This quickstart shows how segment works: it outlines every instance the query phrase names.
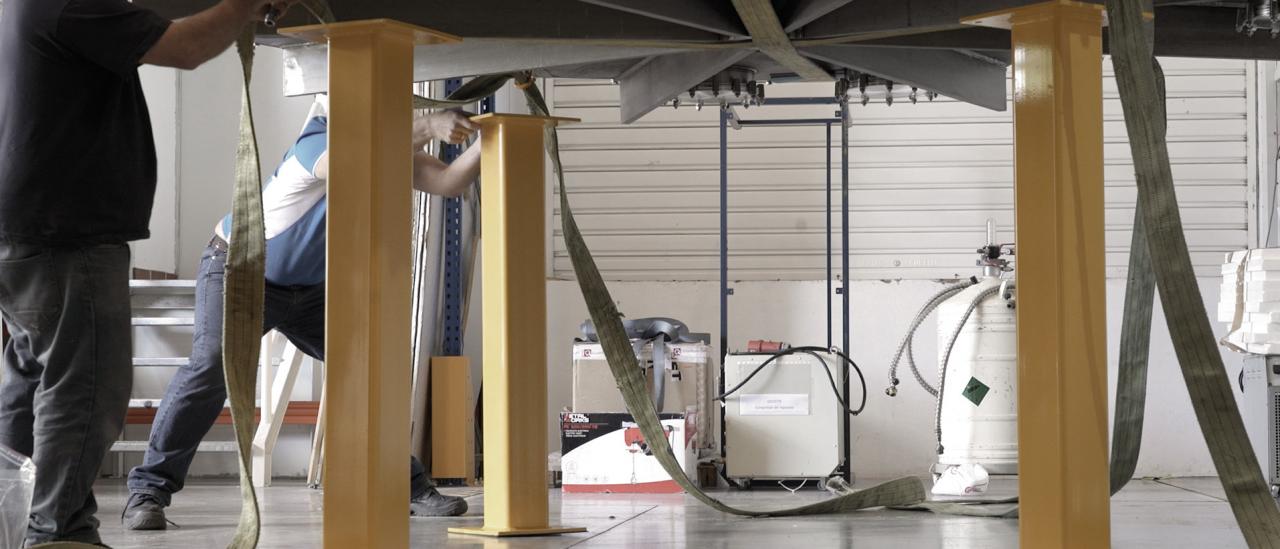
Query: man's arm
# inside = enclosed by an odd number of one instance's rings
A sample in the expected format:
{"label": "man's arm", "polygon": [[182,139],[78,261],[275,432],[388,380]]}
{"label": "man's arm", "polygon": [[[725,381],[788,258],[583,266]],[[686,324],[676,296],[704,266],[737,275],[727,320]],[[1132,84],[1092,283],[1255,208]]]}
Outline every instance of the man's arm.
{"label": "man's arm", "polygon": [[141,63],[188,70],[192,70],[219,55],[230,46],[247,24],[261,20],[269,9],[273,8],[282,13],[296,0],[223,0],[215,6],[192,16],[175,21],[141,59]]}
{"label": "man's arm", "polygon": [[478,143],[471,146],[449,165],[424,152],[414,152],[414,188],[422,192],[449,197],[461,195],[480,174],[480,147]]}
{"label": "man's arm", "polygon": [[[470,147],[450,165],[425,152],[419,151],[414,153],[414,162],[413,185],[416,190],[446,197],[454,197],[463,193],[478,176],[480,171],[480,145],[476,143]],[[328,155],[327,150],[317,161],[312,170],[314,178],[328,180]]]}
{"label": "man's arm", "polygon": [[[460,143],[475,133],[479,125],[469,120],[464,114],[457,111],[442,111],[415,119],[413,126],[414,165],[413,186],[420,191],[441,196],[452,197],[462,194],[479,175],[480,147],[478,143],[471,146],[449,165],[422,150],[431,140],[437,139],[452,143]],[[313,176],[319,179],[328,179],[329,156],[327,150],[317,160],[312,169]]]}

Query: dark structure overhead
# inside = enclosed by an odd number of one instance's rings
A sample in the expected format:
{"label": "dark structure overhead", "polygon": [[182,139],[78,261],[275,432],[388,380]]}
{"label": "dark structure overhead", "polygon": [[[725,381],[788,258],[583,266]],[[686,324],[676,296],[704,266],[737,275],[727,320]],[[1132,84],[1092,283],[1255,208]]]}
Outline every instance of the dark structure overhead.
{"label": "dark structure overhead", "polygon": [[[547,76],[618,79],[622,86],[624,122],[628,122],[731,69],[751,71],[759,81],[871,79],[915,86],[992,109],[1005,109],[1004,65],[1008,63],[1009,33],[1004,30],[966,26],[962,21],[976,15],[1038,3],[1044,0],[535,0],[413,0],[329,0],[338,21],[390,18],[464,37],[462,44],[424,47],[417,57],[415,78],[422,80],[529,69]],[[1165,56],[1280,59],[1280,22],[1275,0],[1144,0],[1155,14],[1155,52]],[[296,43],[263,27],[259,42],[288,48],[286,94],[314,93],[328,89],[324,47]],[[167,16],[182,16],[213,4],[213,0],[135,0]],[[295,8],[279,24],[283,26],[314,24],[306,10]],[[720,101],[732,101],[732,95],[720,93]]]}

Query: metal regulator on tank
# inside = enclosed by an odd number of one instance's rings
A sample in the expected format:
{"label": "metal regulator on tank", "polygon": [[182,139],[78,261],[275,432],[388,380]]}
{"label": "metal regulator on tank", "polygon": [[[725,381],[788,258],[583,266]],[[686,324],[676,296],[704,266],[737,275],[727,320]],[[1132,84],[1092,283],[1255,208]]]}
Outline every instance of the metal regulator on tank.
{"label": "metal regulator on tank", "polygon": [[[1014,254],[1014,244],[998,242],[994,220],[987,220],[987,244],[977,250],[982,273],[944,288],[931,297],[915,316],[892,361],[886,394],[896,397],[900,381],[897,374],[899,364],[905,361],[918,384],[935,398],[934,435],[938,457],[934,480],[960,466],[976,466],[981,474],[1017,474],[1016,383],[1016,292],[1010,259]],[[921,374],[913,353],[914,338],[919,327],[935,311],[937,312],[938,384],[936,388]]]}

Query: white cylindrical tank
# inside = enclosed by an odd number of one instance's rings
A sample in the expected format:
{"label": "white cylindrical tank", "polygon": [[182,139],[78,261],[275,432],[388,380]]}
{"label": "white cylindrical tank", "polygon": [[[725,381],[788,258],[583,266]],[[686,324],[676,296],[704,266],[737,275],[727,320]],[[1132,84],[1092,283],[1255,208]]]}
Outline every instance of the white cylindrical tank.
{"label": "white cylindrical tank", "polygon": [[[944,452],[939,456],[939,465],[978,463],[994,474],[1017,474],[1017,455],[1016,314],[998,291],[982,301],[969,317],[953,346],[948,364],[941,414],[941,441]],[[966,311],[978,295],[1002,284],[1002,278],[989,277],[952,297],[938,307],[938,348],[940,365],[949,342]]]}

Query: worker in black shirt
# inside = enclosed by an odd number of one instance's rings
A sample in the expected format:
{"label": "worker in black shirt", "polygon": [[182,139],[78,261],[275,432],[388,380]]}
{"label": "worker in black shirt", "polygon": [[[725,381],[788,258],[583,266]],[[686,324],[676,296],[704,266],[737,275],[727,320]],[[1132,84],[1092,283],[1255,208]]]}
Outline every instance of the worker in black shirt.
{"label": "worker in black shirt", "polygon": [[143,63],[191,70],[225,51],[248,23],[262,20],[269,9],[283,13],[294,0],[224,0],[207,10],[174,22],[123,0],[5,0],[0,18],[0,309],[11,336],[5,347],[0,386],[0,443],[32,457],[37,469],[27,544],[61,541],[101,544],[92,486],[108,448],[121,432],[132,384],[128,242],[147,238],[156,181],[156,155],[147,107],[136,69]]}

